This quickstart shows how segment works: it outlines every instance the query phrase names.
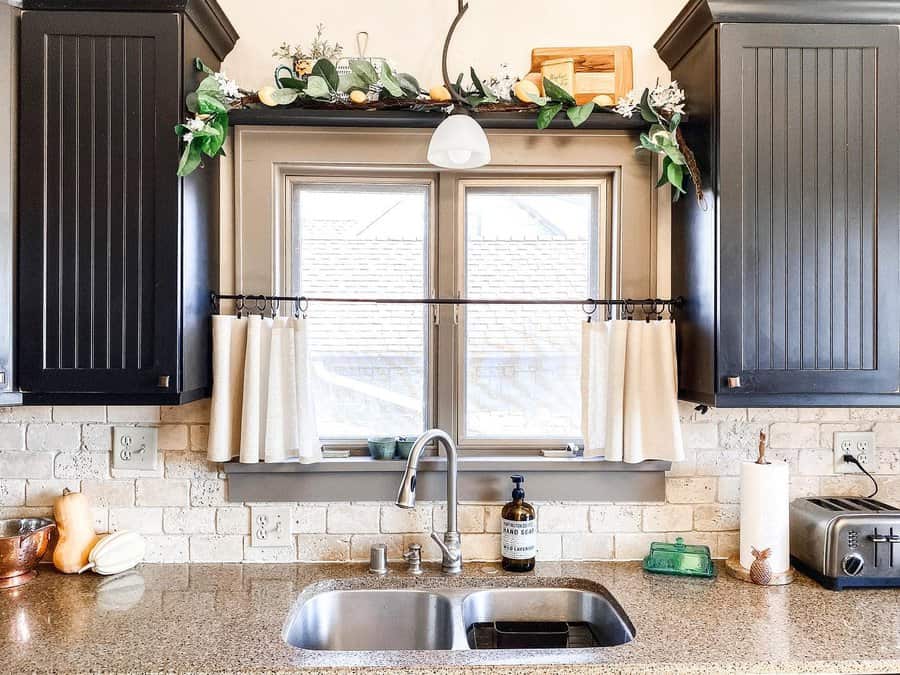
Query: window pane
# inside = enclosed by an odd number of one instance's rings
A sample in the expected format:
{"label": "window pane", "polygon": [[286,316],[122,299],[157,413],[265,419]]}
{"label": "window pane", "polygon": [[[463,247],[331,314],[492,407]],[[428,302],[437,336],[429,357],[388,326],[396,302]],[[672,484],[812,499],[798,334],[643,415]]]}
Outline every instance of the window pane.
{"label": "window pane", "polygon": [[[293,293],[329,297],[424,297],[426,293],[426,242],[429,219],[429,188],[428,184],[298,183],[293,189]],[[415,434],[425,429],[425,308],[420,305],[376,305],[341,303],[313,303],[310,308],[310,346],[319,434],[327,439],[358,439],[373,435]]]}
{"label": "window pane", "polygon": [[[470,438],[577,438],[581,436],[580,360],[582,311],[577,306],[545,305],[537,306],[471,305],[466,308],[465,343],[465,437]],[[470,298],[579,299],[595,294],[599,227],[598,187],[575,187],[471,188],[466,191],[466,296]]]}

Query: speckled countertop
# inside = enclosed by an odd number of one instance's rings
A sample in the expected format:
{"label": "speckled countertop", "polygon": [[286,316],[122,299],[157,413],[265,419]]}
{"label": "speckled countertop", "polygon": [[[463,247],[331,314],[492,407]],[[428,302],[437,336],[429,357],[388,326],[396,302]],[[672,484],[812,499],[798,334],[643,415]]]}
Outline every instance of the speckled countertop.
{"label": "speckled countertop", "polygon": [[644,574],[638,563],[540,563],[534,576],[584,578],[602,584],[619,600],[637,629],[637,638],[627,645],[591,650],[383,652],[317,652],[294,649],[282,641],[281,632],[290,609],[305,588],[331,580],[340,585],[392,586],[401,577],[423,586],[513,585],[531,577],[507,575],[490,564],[468,563],[463,577],[447,580],[432,568],[416,582],[394,571],[386,578],[370,577],[360,565],[249,564],[241,565],[145,565],[125,580],[88,575],[65,577],[43,566],[39,578],[15,591],[0,591],[0,670],[4,672],[298,672],[357,673],[361,672],[470,673],[564,673],[900,672],[900,590],[829,592],[801,575],[790,587],[760,588],[721,575],[715,580],[685,579]]}

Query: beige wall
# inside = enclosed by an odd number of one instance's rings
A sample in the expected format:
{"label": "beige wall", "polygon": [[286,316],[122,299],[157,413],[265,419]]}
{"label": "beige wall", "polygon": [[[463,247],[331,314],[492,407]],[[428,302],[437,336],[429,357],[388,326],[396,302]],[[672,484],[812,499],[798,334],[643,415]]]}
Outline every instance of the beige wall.
{"label": "beige wall", "polygon": [[[400,69],[416,75],[424,87],[441,82],[440,67],[442,43],[457,6],[455,0],[339,0],[327,3],[302,3],[295,0],[219,0],[241,37],[224,64],[225,71],[247,89],[270,84],[276,62],[271,51],[283,41],[308,45],[320,21],[326,25],[326,39],[343,43],[346,55],[356,55],[356,35],[360,30],[369,32],[368,55],[391,58]],[[455,36],[450,54],[450,77],[472,65],[484,78],[496,72],[500,63],[507,62],[518,75],[529,70],[531,48],[541,46],[582,46],[626,44],[633,49],[635,87],[650,86],[658,80],[667,81],[670,75],[652,45],[684,5],[686,0],[635,0],[627,2],[568,0],[518,0],[470,0],[470,7]],[[657,228],[657,296],[669,295],[670,263],[670,222],[668,188],[660,194]],[[223,290],[232,287],[231,259],[222,257]],[[223,241],[230,241],[231,222],[226,220]]]}
{"label": "beige wall", "polygon": [[[330,2],[303,3],[296,0],[218,0],[242,37],[224,65],[229,74],[247,87],[257,87],[270,83],[273,66],[272,50],[282,41],[309,43],[318,22],[326,24],[326,37],[343,43],[346,55],[356,55],[355,36],[360,30],[370,33],[368,55],[392,58],[401,69],[420,77],[423,87],[440,81],[441,48],[445,33],[456,12],[455,0],[337,0]],[[452,75],[472,65],[484,76],[495,72],[499,63],[506,61],[520,75],[528,71],[531,48],[541,46],[581,46],[627,44],[633,48],[636,86],[668,78],[668,72],[653,50],[653,44],[686,0],[633,0],[628,2],[569,0],[470,0],[470,7],[455,36],[451,49],[450,68]]]}

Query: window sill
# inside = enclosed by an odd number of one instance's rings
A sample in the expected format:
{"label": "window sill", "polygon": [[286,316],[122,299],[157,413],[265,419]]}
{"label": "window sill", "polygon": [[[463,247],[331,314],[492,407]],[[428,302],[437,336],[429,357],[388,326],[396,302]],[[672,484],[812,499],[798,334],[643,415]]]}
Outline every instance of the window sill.
{"label": "window sill", "polygon": [[[671,462],[654,460],[635,464],[607,461],[597,458],[558,459],[533,456],[512,457],[476,456],[459,458],[459,499],[466,501],[504,502],[509,498],[509,474],[522,472],[526,477],[527,495],[531,500],[662,502],[665,497],[665,472],[671,468]],[[339,459],[327,459],[315,464],[292,462],[273,464],[255,464],[225,463],[224,469],[228,477],[228,502],[325,501],[385,501],[394,499],[406,460],[375,460],[368,457],[351,457]],[[419,499],[443,501],[446,489],[446,460],[442,457],[423,457],[419,465]]]}

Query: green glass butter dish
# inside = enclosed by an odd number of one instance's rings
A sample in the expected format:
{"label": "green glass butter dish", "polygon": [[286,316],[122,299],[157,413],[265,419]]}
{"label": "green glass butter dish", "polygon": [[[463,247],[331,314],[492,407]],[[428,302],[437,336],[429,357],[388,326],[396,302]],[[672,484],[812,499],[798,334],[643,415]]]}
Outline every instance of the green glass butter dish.
{"label": "green glass butter dish", "polygon": [[704,545],[689,545],[684,543],[683,538],[677,537],[675,543],[661,542],[652,542],[650,548],[650,553],[643,559],[643,569],[648,572],[655,573],[708,578],[715,577],[716,571],[713,564],[709,547]]}

